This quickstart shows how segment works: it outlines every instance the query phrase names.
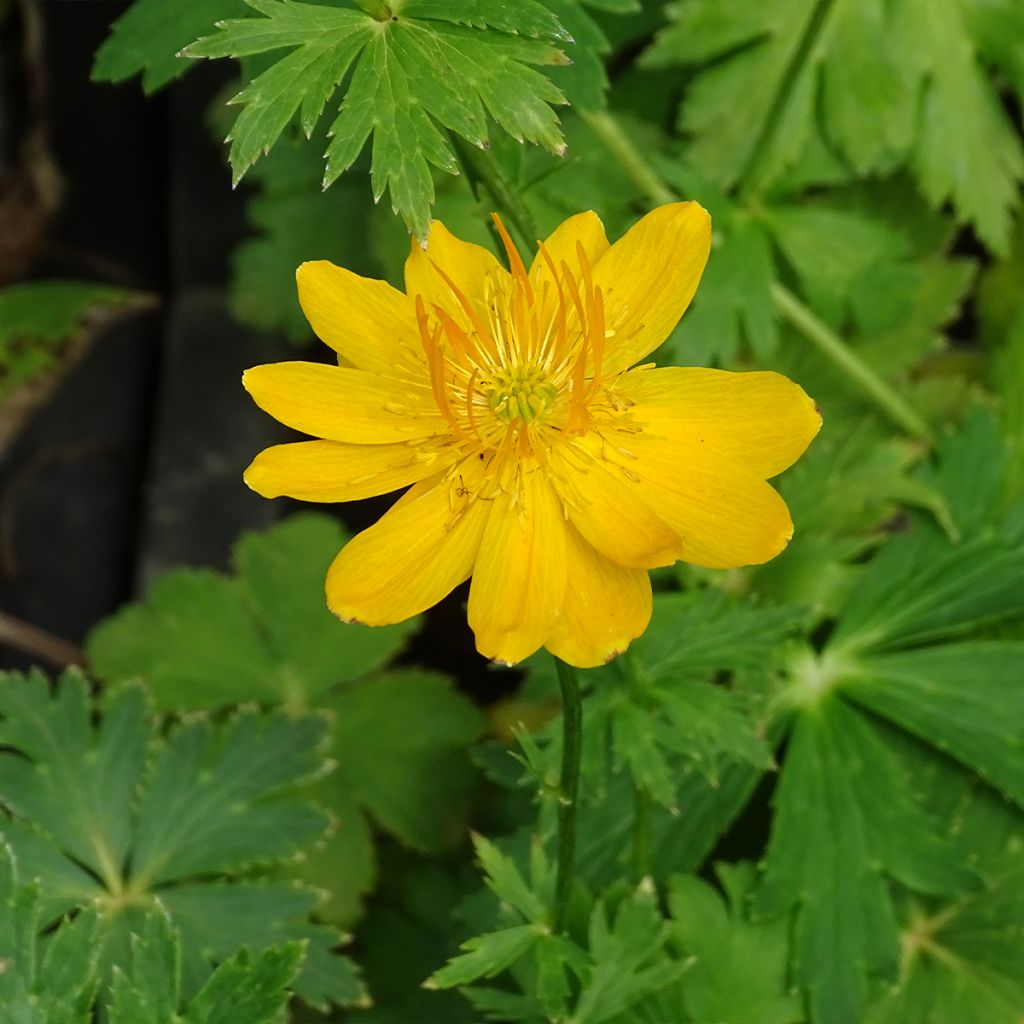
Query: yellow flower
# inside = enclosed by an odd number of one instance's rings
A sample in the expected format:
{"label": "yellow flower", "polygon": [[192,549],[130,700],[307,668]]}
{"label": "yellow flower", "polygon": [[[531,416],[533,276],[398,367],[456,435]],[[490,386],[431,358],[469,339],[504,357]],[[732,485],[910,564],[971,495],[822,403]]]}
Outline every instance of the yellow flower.
{"label": "yellow flower", "polygon": [[251,464],[244,479],[259,494],[325,502],[357,500],[412,485],[379,521],[347,544],[328,571],[328,605],[340,618],[375,625],[399,622],[432,606],[472,575],[467,615],[482,655],[514,664],[543,646],[578,668],[601,664],[621,652],[647,627],[652,603],[648,569],[681,560],[720,569],[765,562],[783,550],[793,531],[788,509],[767,480],[794,463],[818,431],[821,416],[801,388],[777,373],[636,365],[668,336],[692,298],[709,253],[710,221],[705,209],[692,202],[657,207],[610,247],[599,218],[591,211],[568,218],[543,244],[528,271],[497,218],[510,265],[507,271],[487,250],[456,238],[439,222],[433,222],[425,249],[414,242],[405,267],[406,293],[325,262],[303,263],[297,274],[300,303],[315,332],[338,353],[340,366],[293,362],[260,366],[246,372],[243,382],[258,405],[283,423],[319,439],[267,448]]}

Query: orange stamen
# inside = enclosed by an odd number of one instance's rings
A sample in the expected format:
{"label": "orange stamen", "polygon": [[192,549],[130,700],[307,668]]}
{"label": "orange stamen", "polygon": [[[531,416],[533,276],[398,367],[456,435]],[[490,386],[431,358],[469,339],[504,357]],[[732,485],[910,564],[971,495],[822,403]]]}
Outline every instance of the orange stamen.
{"label": "orange stamen", "polygon": [[492,213],[492,218],[504,246],[509,262],[511,272],[514,279],[521,281],[525,289],[528,302],[532,305],[534,301],[534,295],[525,266],[515,246],[500,217],[497,213]]}
{"label": "orange stamen", "polygon": [[485,345],[491,355],[497,358],[497,349],[493,337],[480,319],[473,305],[451,278],[438,264],[434,263],[434,268],[444,281],[468,317],[481,342]]}

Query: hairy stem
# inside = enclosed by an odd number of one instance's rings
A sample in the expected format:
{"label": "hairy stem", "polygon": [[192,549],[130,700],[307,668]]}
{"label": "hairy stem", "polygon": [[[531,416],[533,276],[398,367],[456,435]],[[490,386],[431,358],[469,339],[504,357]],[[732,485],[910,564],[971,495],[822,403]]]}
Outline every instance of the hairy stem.
{"label": "hairy stem", "polygon": [[563,721],[563,741],[558,813],[558,835],[557,868],[553,917],[553,927],[556,933],[563,931],[572,886],[576,837],[582,730],[582,710],[580,689],[576,671],[556,657],[555,662],[562,695]]}
{"label": "hairy stem", "polygon": [[[771,290],[777,313],[807,339],[895,423],[908,433],[928,443],[932,441],[932,431],[918,413],[881,377],[828,326],[822,321],[790,291],[776,281]],[[660,177],[625,133],[609,111],[580,114],[598,137],[649,199],[658,204],[678,201],[679,197]]]}

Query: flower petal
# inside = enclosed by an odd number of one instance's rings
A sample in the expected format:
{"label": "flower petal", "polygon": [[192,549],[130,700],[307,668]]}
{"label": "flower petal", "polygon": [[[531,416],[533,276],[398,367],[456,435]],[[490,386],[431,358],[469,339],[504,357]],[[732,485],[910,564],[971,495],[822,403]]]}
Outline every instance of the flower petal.
{"label": "flower petal", "polygon": [[403,443],[371,445],[357,445],[340,442],[316,440],[272,446],[258,454],[244,474],[245,484],[267,499],[282,496],[313,502],[340,502],[356,500],[390,492],[436,474],[456,456],[453,450],[442,453]]}
{"label": "flower petal", "polygon": [[668,337],[692,299],[710,252],[710,216],[697,202],[662,205],[648,213],[602,256],[593,271],[594,283],[602,290],[608,328],[615,332],[607,340],[603,371],[608,376],[635,364]]}
{"label": "flower petal", "polygon": [[589,444],[585,439],[574,445],[552,451],[551,464],[554,484],[567,509],[569,518],[585,539],[605,557],[623,566],[648,568],[670,564],[679,559],[682,545],[678,533],[655,514],[644,500],[640,485],[623,474],[618,466],[601,459],[601,443],[596,439]]}
{"label": "flower petal", "polygon": [[305,315],[316,334],[350,364],[363,369],[394,372],[396,366],[417,370],[419,376],[426,377],[426,368],[416,323],[414,307],[407,297],[386,282],[362,277],[327,261],[304,262],[296,272],[299,301]]}
{"label": "flower petal", "polygon": [[563,661],[580,668],[594,667],[606,663],[629,646],[630,642],[642,634],[650,621],[652,606],[652,592],[648,574],[645,570],[624,568],[608,560],[590,546],[574,528],[567,529],[566,557],[568,586],[561,613],[545,643],[548,650]]}
{"label": "flower petal", "polygon": [[302,432],[326,439],[361,444],[378,444],[422,438],[446,433],[450,427],[437,409],[428,386],[391,380],[364,370],[305,362],[284,362],[254,367],[243,374],[243,383],[259,407],[284,424]]}
{"label": "flower petal", "polygon": [[[609,248],[603,223],[594,211],[585,211],[567,218],[541,243],[558,270],[564,261],[574,273],[575,279],[580,280],[577,244],[581,245],[589,263],[592,268]],[[530,266],[529,276],[536,293],[542,293],[546,282],[551,282],[552,278],[548,262],[539,251]]]}
{"label": "flower petal", "polygon": [[424,248],[413,238],[404,272],[407,295],[412,299],[417,295],[422,295],[428,309],[435,304],[449,312],[463,326],[466,319],[461,305],[442,275],[438,267],[482,315],[485,311],[486,299],[485,292],[488,276],[503,284],[510,276],[491,252],[480,246],[457,238],[437,219],[430,224],[428,237]]}
{"label": "flower petal", "polygon": [[561,505],[544,472],[536,467],[521,471],[518,481],[502,489],[490,504],[491,510],[482,539],[471,585],[468,608],[469,625],[475,633],[477,649],[486,657],[508,664],[518,662],[541,647],[552,629],[561,607],[566,585],[565,521]]}
{"label": "flower petal", "polygon": [[703,368],[668,367],[629,372],[620,379],[618,392],[635,402],[634,419],[645,431],[669,439],[684,449],[697,448],[750,468],[752,474],[768,479],[794,464],[820,429],[822,420],[816,406],[799,385],[775,372],[732,372]]}
{"label": "flower petal", "polygon": [[639,435],[628,439],[635,458],[622,464],[640,478],[646,503],[682,537],[682,560],[710,568],[727,568],[764,563],[782,552],[792,535],[793,527],[787,506],[778,492],[744,466],[697,451],[687,451],[673,442]]}
{"label": "flower petal", "polygon": [[449,473],[418,484],[376,523],[349,541],[329,569],[326,586],[328,606],[341,619],[379,626],[402,621],[434,605],[471,574],[491,505],[487,502],[459,497],[456,489],[476,488],[480,472],[467,462],[462,467],[462,482],[457,485]]}

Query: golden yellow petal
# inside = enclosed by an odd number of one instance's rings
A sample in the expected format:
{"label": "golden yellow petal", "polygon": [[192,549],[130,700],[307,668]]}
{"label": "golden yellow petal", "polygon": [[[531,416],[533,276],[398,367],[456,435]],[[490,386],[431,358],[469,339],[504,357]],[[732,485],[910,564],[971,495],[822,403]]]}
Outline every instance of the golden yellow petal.
{"label": "golden yellow petal", "polygon": [[500,282],[502,288],[510,276],[490,251],[478,245],[458,239],[437,219],[431,222],[425,249],[413,237],[404,272],[407,295],[412,299],[422,294],[428,312],[434,304],[446,310],[462,325],[466,325],[466,318],[461,304],[444,278],[445,274],[481,316],[486,312],[485,288],[489,277]]}
{"label": "golden yellow petal", "polygon": [[707,261],[710,249],[710,216],[697,202],[666,204],[648,213],[605,253],[594,268],[593,279],[602,292],[608,329],[615,333],[607,339],[604,366],[605,375],[610,375],[625,369],[642,359],[668,337],[691,301]]}
{"label": "golden yellow petal", "polygon": [[370,445],[357,445],[340,442],[315,440],[273,446],[259,453],[246,471],[243,479],[249,487],[267,499],[282,496],[313,502],[342,502],[356,500],[390,492],[436,474],[449,462],[454,460],[454,451],[446,457],[424,453],[414,446],[402,443]]}
{"label": "golden yellow petal", "polygon": [[427,376],[413,305],[408,298],[386,282],[365,278],[325,261],[304,262],[296,272],[300,305],[315,333],[348,363],[359,368],[392,372],[398,367],[414,370],[422,377]]}
{"label": "golden yellow petal", "polygon": [[648,573],[641,569],[627,569],[608,560],[590,546],[576,530],[570,527],[567,532],[566,556],[568,581],[561,614],[544,646],[559,659],[580,668],[594,667],[605,663],[624,651],[647,628],[652,612],[652,593]]}
{"label": "golden yellow petal", "polygon": [[732,372],[703,368],[670,367],[627,372],[617,386],[619,393],[637,403],[632,414],[637,425],[654,435],[665,437],[685,449],[697,449],[749,468],[752,474],[768,479],[794,464],[820,429],[822,418],[816,406],[799,385],[775,372]]}
{"label": "golden yellow petal", "polygon": [[286,362],[258,366],[243,373],[243,384],[259,407],[289,427],[325,439],[361,444],[377,444],[418,439],[446,433],[449,425],[439,413],[427,384],[406,384],[366,370],[303,362]]}
{"label": "golden yellow petal", "polygon": [[[582,279],[579,264],[577,245],[582,247],[589,265],[593,267],[609,248],[603,224],[595,211],[585,211],[568,218],[545,239],[542,244],[556,269],[560,272],[563,262],[569,267],[577,281]],[[548,261],[539,250],[529,270],[530,280],[542,310],[541,323],[545,323],[554,312],[557,293],[555,289]]]}
{"label": "golden yellow petal", "polygon": [[433,606],[470,575],[492,503],[481,501],[468,502],[456,490],[476,488],[480,473],[469,462],[461,468],[463,484],[446,473],[417,485],[376,523],[347,544],[329,569],[326,586],[328,605],[335,614],[346,621],[358,621],[372,626],[400,622]]}
{"label": "golden yellow petal", "polygon": [[604,556],[622,566],[648,568],[671,564],[680,558],[681,542],[678,533],[657,516],[645,501],[642,487],[635,478],[630,479],[619,466],[600,458],[602,443],[597,437],[553,451],[551,461],[553,482],[568,511],[569,518],[585,539]]}
{"label": "golden yellow petal", "polygon": [[792,535],[793,526],[786,504],[777,492],[745,466],[682,447],[673,441],[639,436],[629,440],[635,458],[628,462],[628,469],[640,478],[645,500],[664,521],[677,530],[682,539],[682,561],[712,568],[727,568],[764,563],[782,552]]}
{"label": "golden yellow petal", "polygon": [[562,507],[544,472],[534,467],[521,473],[518,484],[507,486],[490,502],[491,511],[480,545],[469,596],[468,618],[479,652],[488,658],[512,665],[540,649],[552,629],[561,607],[566,585],[565,525]]}

